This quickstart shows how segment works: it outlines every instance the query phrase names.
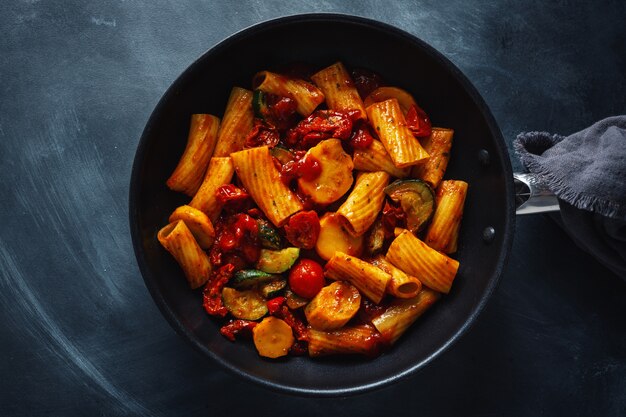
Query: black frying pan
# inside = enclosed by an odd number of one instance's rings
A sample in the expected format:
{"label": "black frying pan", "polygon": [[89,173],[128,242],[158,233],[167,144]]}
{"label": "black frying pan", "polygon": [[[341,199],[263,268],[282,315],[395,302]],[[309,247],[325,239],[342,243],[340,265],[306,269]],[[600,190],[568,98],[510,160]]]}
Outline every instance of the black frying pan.
{"label": "black frying pan", "polygon": [[[511,246],[514,226],[514,191],[510,161],[500,132],[487,106],[465,76],[447,59],[419,39],[388,25],[356,17],[323,14],[287,17],[259,24],[236,34],[211,49],[190,66],[167,91],[150,117],[138,147],[133,167],[130,190],[130,224],[136,256],[146,284],[161,311],[174,328],[204,354],[236,374],[269,387],[295,393],[314,395],[344,395],[376,388],[398,380],[422,368],[446,349],[469,328],[495,288]],[[461,264],[451,292],[415,323],[391,350],[375,360],[347,357],[314,359],[298,356],[272,362],[259,357],[252,343],[243,341],[232,343],[219,334],[219,322],[208,316],[201,306],[201,291],[191,291],[178,266],[159,244],[155,235],[174,209],[190,199],[167,190],[165,182],[184,150],[190,115],[195,112],[222,115],[231,86],[237,85],[249,88],[253,74],[257,71],[299,61],[311,63],[321,68],[341,59],[348,67],[364,67],[382,74],[387,83],[408,89],[430,116],[434,125],[453,128],[455,133],[452,155],[446,178],[466,180],[470,185],[456,257]]]}

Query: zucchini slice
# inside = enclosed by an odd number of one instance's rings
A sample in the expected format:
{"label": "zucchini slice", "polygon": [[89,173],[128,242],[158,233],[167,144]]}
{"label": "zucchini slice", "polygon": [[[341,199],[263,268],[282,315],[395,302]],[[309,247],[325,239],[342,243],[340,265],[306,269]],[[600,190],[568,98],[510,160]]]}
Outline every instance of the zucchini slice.
{"label": "zucchini slice", "polygon": [[279,160],[281,164],[285,165],[287,163],[292,161],[296,159],[295,155],[285,147],[278,145],[270,149],[270,154],[274,157]]}
{"label": "zucchini slice", "polygon": [[285,272],[292,266],[299,256],[300,252],[300,249],[295,247],[290,247],[278,251],[274,250],[262,249],[260,252],[260,256],[255,266],[259,270],[267,273],[274,274]]}
{"label": "zucchini slice", "polygon": [[270,225],[268,221],[261,219],[257,219],[258,231],[258,236],[261,244],[263,248],[276,250],[280,249],[281,240],[277,230]]}
{"label": "zucchini slice", "polygon": [[236,289],[228,287],[224,287],[222,291],[222,299],[226,308],[235,318],[247,320],[257,320],[264,316],[269,312],[266,304],[266,300],[256,291],[250,290],[239,291]]}
{"label": "zucchini slice", "polygon": [[287,280],[282,278],[266,282],[261,284],[259,290],[262,296],[267,299],[270,299],[280,295],[280,294],[287,286]]}
{"label": "zucchini slice", "polygon": [[269,111],[266,99],[266,95],[263,91],[256,89],[253,93],[252,105],[255,117],[265,120],[266,117],[269,113]]}
{"label": "zucchini slice", "polygon": [[365,240],[366,249],[369,254],[372,255],[376,254],[382,250],[384,245],[385,235],[382,219],[378,218],[374,223],[367,234]]}
{"label": "zucchini slice", "polygon": [[291,327],[284,321],[275,317],[271,316],[265,318],[253,328],[253,340],[256,348],[260,356],[271,358],[276,358],[287,355],[291,347],[295,341]]}
{"label": "zucchini slice", "polygon": [[286,304],[291,310],[295,310],[305,306],[308,304],[309,300],[306,299],[295,294],[292,290],[288,288],[285,291]]}
{"label": "zucchini slice", "polygon": [[431,218],[434,212],[435,204],[435,196],[431,187],[424,181],[417,179],[411,179],[409,180],[398,180],[387,186],[384,191],[394,202],[399,203],[407,218],[407,228],[412,232],[417,232],[423,229],[423,228]]}
{"label": "zucchini slice", "polygon": [[237,271],[229,281],[229,284],[233,287],[240,289],[248,289],[253,287],[259,284],[270,281],[278,277],[277,276],[263,271],[251,269],[249,270],[243,270]]}

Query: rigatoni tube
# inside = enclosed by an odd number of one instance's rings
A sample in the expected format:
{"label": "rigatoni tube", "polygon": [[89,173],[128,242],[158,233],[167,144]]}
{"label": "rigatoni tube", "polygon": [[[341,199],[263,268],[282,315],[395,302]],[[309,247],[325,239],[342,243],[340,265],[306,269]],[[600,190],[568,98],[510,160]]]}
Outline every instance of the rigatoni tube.
{"label": "rigatoni tube", "polygon": [[252,106],[253,92],[239,87],[234,87],[231,91],[218,133],[217,142],[213,157],[225,157],[244,148],[245,139],[252,128],[254,116]]}
{"label": "rigatoni tube", "polygon": [[176,260],[182,269],[189,284],[192,289],[202,286],[208,279],[211,272],[211,265],[207,254],[199,246],[189,229],[181,219],[164,227],[158,232],[158,239],[161,244]]}
{"label": "rigatoni tube", "polygon": [[421,144],[430,156],[425,162],[413,167],[411,173],[412,177],[420,179],[428,183],[434,190],[438,186],[445,173],[450,157],[450,153],[452,145],[454,132],[452,129],[438,128],[432,128],[431,135],[421,140]]}
{"label": "rigatoni tube", "polygon": [[382,143],[388,152],[396,167],[402,168],[417,164],[429,157],[429,155],[422,147],[418,141],[413,135],[407,124],[397,99],[393,98],[385,101],[375,103],[366,108],[370,123],[376,131]]}
{"label": "rigatoni tube", "polygon": [[448,293],[455,277],[459,266],[459,262],[431,248],[415,236],[409,230],[405,230],[396,237],[389,247],[386,257],[393,264],[408,274],[418,277],[424,285],[434,290],[444,293]]}
{"label": "rigatoni tube", "polygon": [[278,227],[282,226],[285,221],[293,214],[303,209],[303,205],[295,194],[281,180],[280,173],[274,164],[273,160],[268,147],[264,146],[244,150],[230,154],[238,176],[255,202],[271,222]]}
{"label": "rigatoni tube", "polygon": [[175,169],[169,178],[166,183],[169,188],[175,191],[184,193],[191,197],[196,193],[201,184],[210,159],[214,150],[217,138],[217,134],[219,127],[220,119],[212,115],[206,114],[192,114],[186,147]]}
{"label": "rigatoni tube", "polygon": [[256,74],[253,79],[253,84],[255,88],[263,92],[293,99],[296,104],[296,111],[301,115],[305,117],[309,116],[324,100],[324,95],[321,90],[312,84],[300,79],[291,78],[278,74],[267,71],[263,71]]}
{"label": "rigatoni tube", "polygon": [[189,205],[204,212],[213,222],[217,219],[222,208],[222,204],[217,200],[216,193],[217,189],[222,185],[229,184],[234,173],[234,169],[232,161],[230,157],[213,157],[210,161],[203,182]]}
{"label": "rigatoni tube", "polygon": [[399,178],[407,177],[410,173],[410,168],[397,168],[394,164],[389,154],[382,143],[378,140],[373,140],[372,144],[368,147],[364,149],[358,148],[354,150],[353,159],[354,169],[358,170],[371,172],[376,171],[384,171],[393,176]]}
{"label": "rigatoni tube", "polygon": [[436,209],[431,222],[427,230],[424,241],[428,245],[434,249],[448,254],[456,252],[459,230],[463,215],[464,203],[467,195],[468,185],[466,182],[457,180],[447,180],[441,182],[436,191]]}
{"label": "rigatoni tube", "polygon": [[371,263],[392,276],[391,277],[386,290],[389,294],[399,298],[411,298],[417,295],[422,288],[422,283],[418,278],[409,275],[392,264],[382,255],[376,255],[371,261]]}
{"label": "rigatoni tube", "polygon": [[369,263],[341,252],[335,252],[335,254],[327,263],[325,267],[325,276],[335,280],[344,280],[349,282],[353,285],[365,296],[377,304],[381,301],[388,283],[392,276]]}
{"label": "rigatoni tube", "polygon": [[381,348],[380,337],[375,329],[369,325],[356,325],[358,326],[345,327],[332,331],[321,331],[310,328],[307,330],[308,350],[310,356],[315,357],[339,354],[359,354],[369,356],[374,356],[378,354]]}
{"label": "rigatoni tube", "polygon": [[324,94],[328,108],[332,110],[347,112],[353,111],[357,113],[355,118],[364,119],[368,119],[363,102],[357,90],[351,77],[346,68],[340,61],[328,67],[323,69],[310,77],[316,85],[321,89]]}
{"label": "rigatoni tube", "polygon": [[394,344],[403,333],[431,306],[440,298],[440,294],[425,287],[419,292],[417,296],[407,299],[395,299],[382,314],[372,319],[372,323],[380,333],[384,341],[390,344]]}
{"label": "rigatoni tube", "polygon": [[383,171],[377,172],[363,172],[358,174],[354,188],[344,203],[337,209],[337,214],[346,219],[348,226],[348,230],[356,236],[360,236],[364,234],[374,222],[380,211],[385,197],[384,189],[388,184],[390,175]]}

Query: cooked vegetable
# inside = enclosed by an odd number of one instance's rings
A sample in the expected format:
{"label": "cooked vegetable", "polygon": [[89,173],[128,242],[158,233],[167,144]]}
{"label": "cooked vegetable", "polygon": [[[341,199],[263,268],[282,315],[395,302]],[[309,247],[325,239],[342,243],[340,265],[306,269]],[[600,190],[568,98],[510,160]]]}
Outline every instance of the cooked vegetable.
{"label": "cooked vegetable", "polygon": [[365,240],[366,250],[368,254],[373,255],[381,251],[384,245],[385,233],[383,225],[381,218],[378,218],[367,233]]}
{"label": "cooked vegetable", "polygon": [[262,296],[267,299],[272,298],[277,296],[286,288],[287,284],[287,279],[277,279],[267,282],[260,284],[259,290]]}
{"label": "cooked vegetable", "polygon": [[266,300],[255,290],[249,290],[239,291],[233,288],[228,287],[224,287],[222,291],[222,297],[225,307],[235,318],[249,320],[256,320],[266,315],[268,311],[266,304]]}
{"label": "cooked vegetable", "polygon": [[281,241],[279,236],[277,230],[272,227],[268,221],[261,219],[257,219],[258,231],[258,236],[262,247],[268,249],[280,249],[280,245]]}
{"label": "cooked vegetable", "polygon": [[352,176],[353,164],[350,155],[344,152],[340,139],[329,139],[322,141],[317,145],[309,150],[306,155],[313,155],[319,162],[321,166],[321,172],[319,176],[311,180],[303,178],[305,177],[298,178],[298,187],[302,193],[309,196],[313,202],[324,205],[332,203],[342,197],[349,189],[353,182],[353,174]]}
{"label": "cooked vegetable", "polygon": [[385,188],[385,192],[394,202],[399,203],[406,215],[407,227],[411,232],[416,232],[421,230],[431,218],[434,212],[435,200],[435,196],[431,187],[423,181],[416,179],[400,180],[396,181]]}
{"label": "cooked vegetable", "polygon": [[255,266],[259,270],[267,273],[274,274],[285,272],[287,270],[291,267],[298,257],[300,253],[300,248],[290,247],[278,251],[274,250],[262,249],[260,252],[260,256]]}
{"label": "cooked vegetable", "polygon": [[364,101],[365,106],[367,107],[374,103],[384,101],[392,98],[396,98],[402,110],[405,115],[411,107],[416,104],[416,103],[412,96],[405,90],[395,87],[390,87],[386,86],[384,87],[380,87],[370,93]]}
{"label": "cooked vegetable", "polygon": [[315,261],[308,259],[301,259],[291,270],[289,276],[289,284],[291,289],[298,295],[305,298],[312,298],[321,290],[325,283],[324,272],[321,266]]}
{"label": "cooked vegetable", "polygon": [[279,145],[274,147],[270,151],[271,155],[277,159],[278,159],[281,164],[286,164],[296,159],[295,155],[285,147]]}
{"label": "cooked vegetable", "polygon": [[363,245],[363,236],[355,237],[347,231],[340,216],[335,213],[326,213],[320,220],[320,233],[315,246],[315,250],[322,259],[327,260],[331,258],[337,250],[357,257],[361,256]]}
{"label": "cooked vegetable", "polygon": [[361,300],[361,296],[357,288],[344,281],[336,281],[327,286],[322,288],[318,293],[304,309],[305,315],[311,327],[317,330],[324,330],[328,331],[337,329],[343,326],[358,312]]}
{"label": "cooked vegetable", "polygon": [[260,270],[250,269],[248,270],[242,270],[235,272],[235,273],[229,282],[230,285],[236,288],[243,289],[250,288],[261,283],[267,282],[274,279],[278,277],[277,276]]}
{"label": "cooked vegetable", "polygon": [[260,356],[271,358],[276,358],[287,355],[295,340],[290,326],[284,320],[271,316],[266,318],[253,328],[253,340],[256,348]]}
{"label": "cooked vegetable", "polygon": [[288,222],[284,227],[287,239],[291,244],[299,248],[308,249],[312,249],[314,248],[320,232],[320,222],[317,213],[311,209],[307,211],[301,211],[291,216]]}
{"label": "cooked vegetable", "polygon": [[285,292],[286,303],[288,308],[294,310],[305,306],[308,304],[309,300],[298,295],[294,293],[291,289],[287,288]]}
{"label": "cooked vegetable", "polygon": [[256,89],[258,90],[254,90],[253,95],[252,104],[255,117],[265,120],[269,113],[269,110],[266,99],[266,95],[263,91]]}

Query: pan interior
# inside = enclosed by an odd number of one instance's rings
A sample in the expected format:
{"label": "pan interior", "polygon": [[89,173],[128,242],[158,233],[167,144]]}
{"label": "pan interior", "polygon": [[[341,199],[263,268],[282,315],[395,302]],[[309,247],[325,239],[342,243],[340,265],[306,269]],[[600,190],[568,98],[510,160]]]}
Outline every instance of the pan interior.
{"label": "pan interior", "polygon": [[[468,81],[452,64],[431,48],[410,35],[382,24],[358,18],[330,15],[308,15],[277,20],[253,27],[233,36],[206,53],[180,76],[163,97],[147,124],[137,152],[131,183],[130,219],[135,249],[144,280],[160,309],[176,330],[207,355],[241,376],[268,386],[296,393],[325,395],[354,393],[377,387],[396,380],[420,368],[442,351],[470,325],[492,291],[502,270],[512,237],[513,215],[511,168],[504,143],[489,111]],[[158,244],[156,234],[176,207],[188,202],[188,197],[168,191],[165,181],[176,165],[185,145],[190,114],[209,113],[221,116],[232,85],[250,88],[254,72],[294,62],[311,63],[320,69],[341,59],[349,68],[362,67],[380,73],[387,83],[408,90],[428,113],[434,125],[455,129],[453,151],[446,178],[466,180],[470,185],[456,257],[461,265],[451,292],[422,317],[392,349],[375,360],[345,357],[312,360],[306,357],[296,357],[278,361],[268,361],[259,357],[250,342],[231,343],[219,334],[219,323],[205,313],[201,304],[201,292],[189,290],[181,271],[173,260]],[[495,239],[489,243],[483,241],[482,232],[488,225],[495,229]],[[490,156],[488,164],[481,163],[480,154],[484,149]]]}

